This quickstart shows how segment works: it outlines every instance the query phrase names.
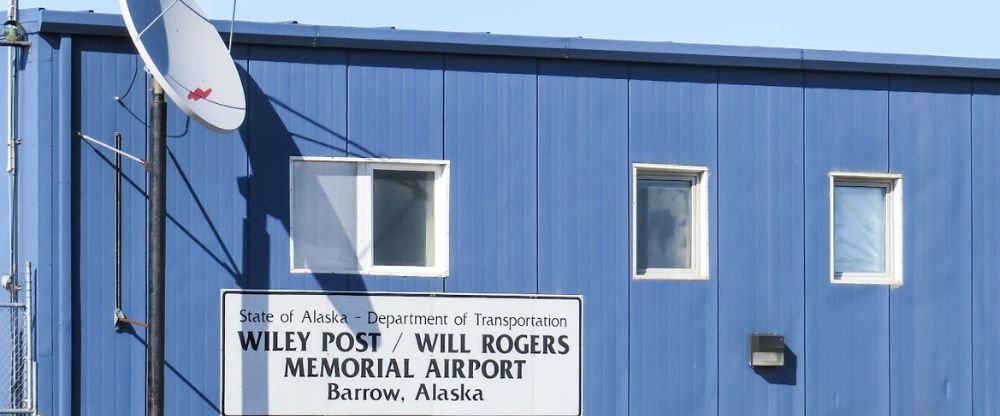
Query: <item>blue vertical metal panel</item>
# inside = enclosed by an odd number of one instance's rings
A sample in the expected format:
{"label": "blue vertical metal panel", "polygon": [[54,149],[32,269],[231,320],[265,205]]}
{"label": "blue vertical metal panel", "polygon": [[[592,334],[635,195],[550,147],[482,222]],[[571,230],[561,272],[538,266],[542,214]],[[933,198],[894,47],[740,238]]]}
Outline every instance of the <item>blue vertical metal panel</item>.
{"label": "blue vertical metal panel", "polygon": [[1000,389],[1000,332],[996,329],[1000,318],[1000,282],[997,278],[1000,265],[1000,222],[997,215],[1000,210],[1000,155],[1000,81],[975,80],[973,86],[972,109],[973,113],[972,138],[972,220],[974,227],[972,234],[972,277],[973,385],[973,415],[1000,415],[1000,398],[997,394]]}
{"label": "blue vertical metal panel", "polygon": [[[31,50],[12,48],[8,51],[18,53],[18,122],[15,137],[19,139],[16,168],[19,217],[16,224],[18,236],[18,281],[23,286],[15,301],[22,302],[28,300],[24,285],[30,272],[33,281],[31,301],[33,305],[34,333],[33,349],[38,361],[37,373],[39,378],[52,381],[40,385],[37,389],[41,412],[51,412],[59,404],[68,404],[70,394],[70,340],[66,336],[71,325],[68,294],[69,270],[67,238],[69,234],[68,215],[69,202],[65,193],[67,176],[64,166],[68,166],[69,135],[57,135],[68,131],[69,103],[70,44],[67,37],[52,35],[31,36]],[[4,172],[0,191],[4,196],[0,216],[7,219],[8,172]],[[7,232],[3,232],[2,250],[4,254],[3,271],[9,267],[8,255],[10,248]],[[4,65],[3,71],[5,93],[9,66]],[[7,352],[11,346],[9,337],[1,345]],[[7,121],[5,116],[0,129],[6,135]],[[3,380],[8,381],[15,373],[8,373]],[[6,97],[1,106],[6,115]],[[2,228],[10,232],[5,219]]]}
{"label": "blue vertical metal panel", "polygon": [[892,76],[890,80],[890,170],[904,175],[904,274],[903,287],[890,291],[891,398],[893,415],[963,415],[972,413],[972,358],[971,291],[972,287],[971,132],[970,80]]}
{"label": "blue vertical metal panel", "polygon": [[537,289],[537,260],[536,93],[536,61],[479,57],[450,57],[446,59],[445,87],[445,158],[451,162],[450,276],[445,280],[445,289],[454,292],[484,292],[535,293]]}
{"label": "blue vertical metal panel", "polygon": [[[38,201],[34,209],[40,222],[21,231],[37,241],[37,247],[30,256],[34,265],[32,294],[38,379],[52,380],[50,383],[39,383],[37,407],[39,413],[69,414],[72,394],[72,339],[73,314],[71,298],[71,208],[72,192],[70,188],[72,148],[71,134],[73,49],[70,37],[41,36],[34,39],[32,47],[38,55],[23,54],[20,58],[28,61],[21,73],[21,87],[20,130],[17,135],[35,143],[38,154],[19,174],[27,174],[39,178]],[[33,93],[26,95],[24,88]]]}
{"label": "blue vertical metal panel", "polygon": [[290,275],[289,238],[290,214],[289,187],[289,157],[294,156],[347,156],[347,52],[325,49],[279,48],[253,45],[248,52],[247,72],[243,73],[248,105],[247,119],[240,132],[247,150],[248,176],[236,179],[247,205],[244,223],[244,279],[228,286],[245,288],[318,289],[332,290],[365,289],[357,276],[328,274]]}
{"label": "blue vertical metal panel", "polygon": [[[40,395],[36,404],[39,413],[70,414],[72,408],[74,363],[72,359],[73,325],[76,314],[72,300],[73,254],[73,214],[73,142],[65,138],[72,137],[73,117],[73,71],[75,54],[72,37],[64,35],[60,40],[58,59],[59,90],[56,94],[58,101],[52,121],[56,126],[53,149],[56,162],[54,192],[59,195],[53,200],[54,224],[58,224],[58,235],[54,236],[53,249],[55,269],[51,277],[53,292],[48,298],[51,303],[47,306],[41,296],[37,296],[40,308],[47,308],[58,317],[50,322],[52,330],[47,341],[53,345],[54,358],[50,363],[53,369],[49,372],[39,358],[36,385],[46,373],[52,382],[53,397],[43,401]],[[43,332],[36,332],[36,340],[44,342],[46,338]],[[43,326],[36,324],[36,330]]]}
{"label": "blue vertical metal panel", "polygon": [[[244,246],[247,205],[239,186],[248,176],[247,152],[239,132],[221,134],[210,131],[199,123],[191,120],[173,104],[168,104],[167,213],[166,278],[170,283],[166,296],[166,399],[171,413],[193,415],[220,414],[220,387],[217,373],[204,370],[221,368],[218,354],[205,354],[206,345],[214,345],[220,331],[219,319],[205,319],[219,312],[220,289],[246,285]],[[240,68],[247,67],[247,48],[236,45],[231,52]]]}
{"label": "blue vertical metal panel", "polygon": [[[74,414],[141,414],[144,410],[145,359],[144,332],[139,328],[116,332],[112,325],[114,302],[114,155],[86,142],[75,140],[75,159],[78,169],[73,186],[76,223],[74,227],[74,266],[73,287],[75,311],[73,346],[75,367]],[[122,148],[127,152],[144,157],[146,145],[146,77],[141,60],[135,55],[132,45],[125,39],[81,38],[74,42],[77,63],[74,75],[74,103],[79,131],[113,144],[115,130],[123,134]],[[140,166],[123,159],[122,202],[122,309],[132,319],[145,320],[145,238],[146,232],[145,170]],[[107,388],[101,380],[115,380],[115,388]],[[120,102],[113,99],[117,96],[123,97]]]}
{"label": "blue vertical metal panel", "polygon": [[[348,85],[348,155],[358,157],[437,159],[444,158],[444,135],[443,116],[444,100],[443,71],[443,55],[370,52],[351,52],[349,56]],[[394,278],[364,277],[364,287],[370,290],[443,291],[444,285],[442,278]]]}
{"label": "blue vertical metal panel", "polygon": [[[73,330],[77,312],[74,308],[72,288],[73,270],[73,211],[74,205],[73,182],[74,172],[73,141],[65,139],[72,136],[74,113],[73,108],[75,52],[72,37],[63,35],[60,40],[59,53],[59,78],[58,103],[55,111],[58,115],[51,120],[57,127],[54,138],[56,142],[53,147],[58,161],[55,189],[58,194],[54,206],[56,223],[59,229],[53,245],[57,267],[52,276],[54,292],[50,298],[54,303],[48,307],[59,317],[52,322],[53,330],[51,341],[55,346],[54,370],[51,377],[55,397],[50,401],[42,402],[40,396],[36,406],[41,414],[47,410],[55,414],[71,414],[74,388],[72,382],[76,364],[73,360]],[[39,362],[39,374],[45,374],[43,365]],[[37,333],[37,340],[43,340],[41,333]],[[37,385],[42,376],[38,376]],[[40,302],[42,308],[47,307]]]}
{"label": "blue vertical metal panel", "polygon": [[709,241],[711,262],[708,281],[682,281],[632,280],[630,285],[629,344],[629,414],[709,415],[718,413],[718,278],[716,274],[717,202],[717,70],[709,67],[632,66],[629,84],[629,149],[631,162],[703,166],[709,169]]}
{"label": "blue vertical metal panel", "polygon": [[348,111],[349,156],[391,158],[418,158],[439,159],[443,157],[443,71],[444,59],[442,55],[430,55],[374,52],[350,52]]}
{"label": "blue vertical metal panel", "polygon": [[[719,267],[719,413],[725,415],[795,415],[804,413],[804,370],[803,267],[803,106],[802,74],[798,72],[722,69],[719,78],[719,159],[718,163]],[[755,332],[784,334],[786,346],[785,368],[754,371],[748,367],[748,337]]]}
{"label": "blue vertical metal panel", "polygon": [[244,224],[246,238],[244,279],[237,286],[245,288],[304,288],[347,289],[357,277],[333,275],[290,275],[289,240],[289,157],[302,155],[319,156],[345,156],[347,152],[347,55],[342,50],[283,48],[255,46],[249,49],[248,70],[242,74],[246,88],[248,108],[246,121],[240,132],[248,152],[249,176],[238,179],[247,205],[247,217]]}
{"label": "blue vertical metal panel", "polygon": [[580,294],[584,297],[583,379],[584,415],[623,415],[628,413],[628,274],[627,226],[628,194],[627,108],[628,102],[627,69],[625,65],[568,61],[541,61],[539,65],[538,94],[538,125],[539,293]]}
{"label": "blue vertical metal panel", "polygon": [[887,172],[889,155],[888,130],[888,77],[877,75],[806,73],[805,108],[805,306],[805,356],[806,413],[812,415],[889,415],[889,289],[883,285],[832,284],[830,280],[830,188],[829,175],[830,171]]}
{"label": "blue vertical metal panel", "polygon": [[[168,255],[168,404],[178,414],[218,414],[218,290],[228,288],[561,293],[584,295],[584,413],[589,415],[652,414],[790,415],[803,414],[996,414],[1000,368],[996,297],[997,195],[1000,83],[970,80],[702,67],[653,66],[590,62],[263,46],[236,47],[235,52],[248,91],[248,123],[235,134],[212,134],[171,108]],[[145,154],[146,76],[127,39],[75,37],[70,57],[68,40],[47,35],[34,38],[23,80],[23,152],[22,259],[36,262],[41,412],[77,414],[142,414],[145,359],[142,330],[114,333],[110,317],[113,306],[113,155],[66,135],[71,112],[73,129],[107,140],[122,130],[130,153]],[[318,274],[292,276],[288,270],[288,157],[300,155],[446,159],[451,161],[451,276],[447,279]],[[631,162],[701,165],[710,168],[711,278],[702,282],[632,281],[629,275],[629,175]],[[898,288],[829,283],[829,180],[830,170],[900,172],[905,176],[904,285]],[[145,171],[125,162],[124,310],[139,321],[145,316]],[[788,352],[786,369],[755,371],[747,367],[747,337],[755,331],[785,334]],[[72,286],[59,287],[62,224],[72,215]],[[60,215],[58,187],[72,168],[72,212]],[[71,162],[55,155],[62,143],[72,147]],[[72,350],[73,367],[58,353]]]}

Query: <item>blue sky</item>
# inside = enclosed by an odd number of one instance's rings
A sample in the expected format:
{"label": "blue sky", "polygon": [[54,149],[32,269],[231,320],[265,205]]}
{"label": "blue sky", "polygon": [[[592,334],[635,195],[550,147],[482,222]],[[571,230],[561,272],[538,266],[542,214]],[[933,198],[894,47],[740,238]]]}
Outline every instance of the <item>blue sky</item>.
{"label": "blue sky", "polygon": [[[394,26],[400,29],[412,29],[550,36],[577,36],[597,38],[756,46],[765,46],[995,58],[1000,58],[1000,0],[841,0],[824,2],[805,0],[691,0],[685,1],[663,0],[509,0],[488,2],[469,0],[376,0],[360,1],[320,0],[239,0],[237,4],[237,19],[259,21],[297,21],[301,23],[363,27]],[[98,12],[118,13],[118,0],[21,0],[21,8],[43,7],[60,10],[94,10]],[[198,0],[210,18],[229,19],[232,12],[232,0]]]}

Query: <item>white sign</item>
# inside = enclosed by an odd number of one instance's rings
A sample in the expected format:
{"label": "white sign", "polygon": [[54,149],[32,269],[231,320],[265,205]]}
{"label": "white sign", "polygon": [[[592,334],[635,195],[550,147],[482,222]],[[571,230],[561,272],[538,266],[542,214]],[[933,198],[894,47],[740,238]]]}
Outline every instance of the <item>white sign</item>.
{"label": "white sign", "polygon": [[528,295],[414,294],[266,291],[222,291],[222,397],[224,415],[580,415],[581,411],[581,297]]}

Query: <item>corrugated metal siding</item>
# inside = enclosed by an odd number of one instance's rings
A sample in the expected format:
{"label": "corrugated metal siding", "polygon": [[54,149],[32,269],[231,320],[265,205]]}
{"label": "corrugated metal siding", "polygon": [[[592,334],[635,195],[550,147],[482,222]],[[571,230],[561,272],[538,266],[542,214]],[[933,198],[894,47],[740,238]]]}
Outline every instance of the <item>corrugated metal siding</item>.
{"label": "corrugated metal siding", "polygon": [[[433,159],[438,160],[444,158],[444,88],[443,73],[444,59],[442,55],[402,54],[371,52],[351,52],[348,73],[348,98],[347,102],[348,132],[348,156],[360,157]],[[438,278],[419,278],[399,279],[376,277],[363,277],[366,290],[439,292],[444,290],[444,282]]]}
{"label": "corrugated metal siding", "polygon": [[[242,73],[247,95],[247,121],[239,131],[246,149],[246,176],[234,178],[246,204],[242,227],[246,240],[236,240],[246,258],[240,264],[245,266],[243,282],[225,287],[344,290],[365,288],[357,276],[325,274],[292,275],[289,271],[289,157],[302,155],[321,156],[347,156],[347,56],[346,52],[318,49],[257,47],[247,50],[246,72]],[[219,398],[217,394],[207,397],[218,403]]]}
{"label": "corrugated metal siding", "polygon": [[248,176],[240,179],[240,191],[245,193],[247,215],[244,224],[247,239],[243,250],[246,254],[245,288],[279,288],[347,290],[361,285],[357,276],[311,275],[289,275],[289,157],[302,155],[325,156],[345,156],[347,152],[347,54],[341,51],[287,48],[253,47],[248,52],[249,59],[247,72],[242,74],[245,81],[248,107],[246,122],[240,132],[248,152]]}
{"label": "corrugated metal siding", "polygon": [[[44,399],[47,390],[40,390],[36,407],[40,414],[47,411],[53,414],[71,414],[74,391],[72,381],[74,369],[73,354],[73,329],[76,318],[72,281],[75,270],[73,265],[74,181],[74,160],[73,141],[65,139],[72,137],[74,93],[73,73],[75,52],[71,36],[62,36],[59,40],[58,59],[53,61],[57,68],[55,77],[59,81],[52,85],[53,104],[50,118],[39,117],[38,124],[46,123],[51,132],[52,158],[58,166],[54,168],[53,204],[47,206],[52,212],[53,235],[43,237],[51,240],[51,267],[49,273],[38,273],[36,281],[47,281],[52,289],[48,296],[40,296],[36,290],[38,310],[35,326],[38,344],[38,378],[35,384],[44,377],[49,376],[52,397],[48,400]],[[52,359],[44,359],[46,341],[51,347]],[[37,88],[38,95],[45,95],[45,88]],[[43,115],[49,111],[40,110],[35,113]],[[42,139],[46,134],[36,134],[37,138]]]}
{"label": "corrugated metal siding", "polygon": [[451,161],[451,214],[450,275],[444,282],[448,292],[465,292],[536,293],[538,289],[537,272],[537,218],[536,61],[475,57],[447,57],[445,83],[445,159]]}
{"label": "corrugated metal siding", "polygon": [[1000,349],[1000,333],[997,329],[1000,318],[1000,281],[1000,255],[1000,219],[997,214],[1000,210],[1000,166],[997,162],[1000,158],[1000,82],[976,80],[973,84],[972,167],[972,220],[974,227],[972,231],[973,280],[972,284],[973,378],[973,413],[977,415],[1000,415],[1000,397],[996,394],[1000,389],[1000,358],[997,353]]}
{"label": "corrugated metal siding", "polygon": [[[998,410],[992,395],[997,379],[994,294],[995,194],[996,85],[978,81],[972,97],[969,80],[858,75],[704,67],[654,66],[467,56],[246,46],[234,49],[248,89],[248,122],[237,134],[215,135],[171,111],[169,224],[168,401],[172,414],[218,414],[218,289],[225,288],[557,293],[584,295],[584,413],[590,415],[729,414],[992,414]],[[447,279],[289,274],[288,269],[288,155],[361,156],[449,159],[452,163],[451,274]],[[111,155],[73,140],[73,291],[74,409],[77,414],[142,414],[144,373],[143,332],[117,334],[111,329],[113,214]],[[629,174],[631,161],[699,165],[710,167],[712,265],[708,282],[631,281],[629,274]],[[904,173],[906,187],[905,278],[903,287],[831,285],[828,272],[828,175],[832,169]],[[51,118],[74,117],[74,128],[108,140],[120,129],[132,154],[145,154],[146,93],[141,67],[126,39],[78,38],[75,42],[72,106]],[[145,311],[145,175],[139,166],[126,163],[125,210],[125,312],[141,321]],[[786,370],[755,372],[747,367],[747,336],[754,332],[782,332],[791,353]],[[45,192],[56,165],[38,165],[29,207],[38,212],[27,228],[50,233]],[[54,95],[53,80],[59,57],[48,43],[25,79]],[[39,351],[55,347],[56,322],[39,320]],[[41,387],[59,384],[50,361],[41,363]],[[31,96],[30,107],[55,109],[52,97]],[[137,83],[121,105],[110,99],[124,91],[138,68]],[[37,134],[60,139],[37,122]],[[42,142],[32,152],[53,151]],[[34,249],[25,256],[44,258]]]}
{"label": "corrugated metal siding", "polygon": [[972,295],[971,124],[971,84],[970,80],[891,77],[890,82],[890,169],[904,175],[904,255],[904,289],[890,291],[891,398],[893,415],[963,415],[972,413],[972,335],[971,312]]}
{"label": "corrugated metal siding", "polygon": [[[803,362],[804,352],[803,247],[803,101],[802,74],[798,72],[722,69],[720,73],[719,98],[719,186],[719,319],[720,414],[769,415],[795,415],[804,413]],[[753,332],[772,332],[784,335],[786,346],[785,367],[777,370],[768,369],[755,372],[748,369],[747,337]]]}
{"label": "corrugated metal siding", "polygon": [[538,108],[539,288],[540,293],[583,294],[583,375],[584,415],[619,415],[628,413],[628,294],[627,207],[628,189],[627,112],[628,100],[627,67],[623,65],[564,61],[541,61],[539,65]]}
{"label": "corrugated metal siding", "polygon": [[629,86],[629,149],[631,162],[703,166],[709,168],[710,220],[710,281],[630,281],[629,343],[629,414],[649,414],[694,415],[716,414],[718,409],[718,327],[717,208],[717,101],[717,71],[713,67],[632,66]]}
{"label": "corrugated metal siding", "polygon": [[888,76],[817,73],[807,73],[805,96],[805,213],[806,272],[805,277],[805,369],[806,413],[812,415],[889,415],[889,289],[882,285],[831,284],[830,279],[830,193],[829,171],[887,172],[889,156]]}
{"label": "corrugated metal siding", "polygon": [[[114,155],[77,139],[74,143],[78,170],[74,181],[75,223],[73,288],[76,320],[74,324],[74,362],[76,366],[74,412],[80,414],[142,414],[144,409],[145,358],[144,333],[141,329],[119,333],[112,328],[114,304]],[[74,71],[77,91],[74,103],[79,131],[113,144],[114,132],[119,130],[123,134],[122,147],[126,152],[144,157],[146,146],[145,122],[147,87],[142,64],[127,40],[79,39],[75,43],[77,64]],[[122,201],[122,309],[129,317],[140,321],[145,319],[145,258],[146,205],[144,193],[146,174],[142,167],[123,158]],[[120,103],[113,100],[117,96],[124,96]]]}
{"label": "corrugated metal siding", "polygon": [[[20,207],[17,214],[18,248],[17,281],[23,286],[28,273],[32,273],[35,288],[62,288],[52,277],[69,271],[69,261],[59,262],[56,243],[65,241],[52,237],[69,226],[56,218],[52,207],[61,196],[58,186],[52,185],[68,161],[64,155],[53,156],[53,149],[67,150],[68,140],[56,142],[53,138],[57,131],[66,127],[66,118],[50,116],[57,106],[68,103],[64,79],[61,74],[68,71],[58,58],[64,53],[62,40],[58,35],[32,36],[31,54],[26,54],[23,49],[10,48],[20,54],[18,70],[20,119],[15,134],[20,143],[17,147],[17,195]],[[64,349],[61,344],[53,341],[53,326],[37,326],[38,338],[34,344],[34,351],[37,357],[46,357],[38,366],[39,373],[49,375],[70,368],[61,354]],[[32,300],[41,306],[35,308],[34,319],[44,322],[59,322],[67,327],[71,324],[64,313],[66,308],[56,302],[56,297],[67,293],[50,290],[40,292],[36,291]],[[7,229],[8,208],[8,171],[2,173],[3,191],[3,229]],[[47,398],[49,404],[62,386],[41,386],[38,392],[39,397]],[[3,241],[4,271],[8,270],[9,236],[5,231]],[[15,301],[25,301],[27,292],[21,290]],[[6,112],[4,112],[3,133],[6,141]],[[1,106],[6,110],[6,96]],[[62,368],[57,367],[59,363],[66,363]],[[26,262],[32,263],[29,271]],[[9,346],[9,339],[2,343]],[[8,59],[5,52],[2,59]],[[3,69],[6,76],[8,68]]]}
{"label": "corrugated metal siding", "polygon": [[[170,262],[166,272],[170,290],[167,294],[166,373],[166,396],[172,411],[181,414],[211,414],[220,412],[217,402],[220,393],[219,376],[205,369],[221,368],[218,354],[203,354],[204,343],[196,341],[219,337],[220,320],[204,318],[218,313],[221,288],[241,287],[246,284],[244,247],[247,206],[239,185],[247,179],[247,150],[238,135],[216,133],[189,119],[176,106],[168,106],[168,138],[167,259],[185,259]],[[234,59],[241,68],[247,68],[247,48],[233,48]],[[134,296],[145,299],[145,292],[140,292]],[[144,236],[141,230],[137,230],[140,238]]]}

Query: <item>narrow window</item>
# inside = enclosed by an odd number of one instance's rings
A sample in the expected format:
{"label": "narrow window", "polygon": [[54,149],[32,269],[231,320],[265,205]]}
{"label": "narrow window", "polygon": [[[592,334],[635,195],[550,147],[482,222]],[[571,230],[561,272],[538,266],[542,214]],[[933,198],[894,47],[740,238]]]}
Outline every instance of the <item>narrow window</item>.
{"label": "narrow window", "polygon": [[902,178],[898,175],[884,174],[845,173],[836,172],[831,174],[831,256],[831,281],[839,283],[880,284],[902,284],[901,248],[902,216]]}
{"label": "narrow window", "polygon": [[409,276],[447,276],[448,269],[448,163],[444,161],[387,160],[305,157],[291,159],[291,209],[290,252],[292,272],[339,273]]}
{"label": "narrow window", "polygon": [[708,240],[707,169],[702,167],[641,164],[634,164],[633,170],[632,249],[633,274],[634,278],[669,279],[708,279]]}

